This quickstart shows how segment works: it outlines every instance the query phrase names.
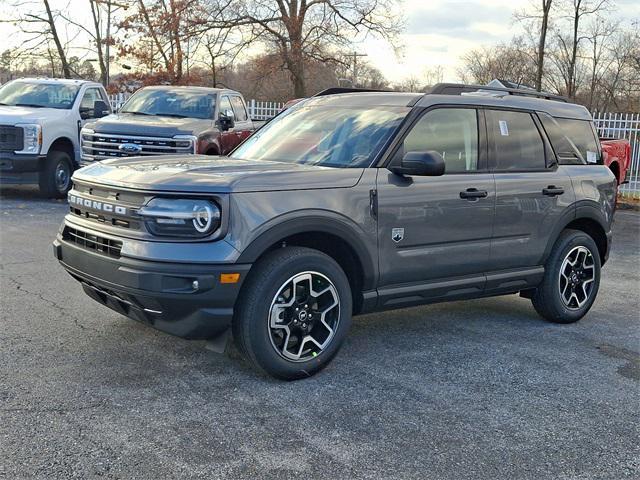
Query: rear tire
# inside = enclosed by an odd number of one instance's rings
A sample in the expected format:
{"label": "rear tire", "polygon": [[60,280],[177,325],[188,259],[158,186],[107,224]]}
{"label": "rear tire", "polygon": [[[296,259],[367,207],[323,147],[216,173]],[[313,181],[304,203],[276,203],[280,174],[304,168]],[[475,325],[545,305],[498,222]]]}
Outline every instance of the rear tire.
{"label": "rear tire", "polygon": [[72,160],[70,156],[67,152],[54,150],[49,152],[43,168],[39,174],[39,185],[41,193],[47,197],[52,198],[64,198],[71,187],[71,177],[74,169]]}
{"label": "rear tire", "polygon": [[532,297],[532,302],[537,313],[547,320],[556,323],[572,323],[578,321],[589,311],[595,300],[599,287],[600,280],[601,262],[599,252],[594,240],[588,234],[577,230],[567,229],[561,233],[552,250],[546,265],[544,278]]}
{"label": "rear tire", "polygon": [[352,312],[352,299],[350,286],[347,277],[341,268],[331,257],[313,249],[300,247],[284,247],[268,254],[254,265],[238,299],[233,324],[233,336],[238,349],[254,367],[280,379],[289,380],[310,377],[326,366],[338,352],[350,327]]}

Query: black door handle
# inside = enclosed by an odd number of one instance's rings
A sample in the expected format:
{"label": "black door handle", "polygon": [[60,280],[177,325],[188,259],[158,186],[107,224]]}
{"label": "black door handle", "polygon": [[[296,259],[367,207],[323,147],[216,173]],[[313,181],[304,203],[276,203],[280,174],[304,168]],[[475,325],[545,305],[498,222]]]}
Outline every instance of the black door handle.
{"label": "black door handle", "polygon": [[485,190],[479,190],[475,188],[469,188],[464,191],[461,191],[459,195],[461,199],[471,199],[471,200],[480,198],[484,198],[488,196],[488,192]]}
{"label": "black door handle", "polygon": [[551,185],[542,190],[543,195],[550,196],[555,196],[560,195],[564,193],[564,191],[563,187],[557,187],[553,185]]}

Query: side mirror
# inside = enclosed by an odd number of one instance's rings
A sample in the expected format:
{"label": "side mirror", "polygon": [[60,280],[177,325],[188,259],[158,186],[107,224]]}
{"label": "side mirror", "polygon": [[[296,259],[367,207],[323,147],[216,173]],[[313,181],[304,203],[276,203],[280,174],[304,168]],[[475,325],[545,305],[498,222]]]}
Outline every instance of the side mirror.
{"label": "side mirror", "polygon": [[234,128],[235,124],[234,116],[233,111],[229,110],[225,110],[220,113],[218,123],[222,131],[226,131],[232,128]]}
{"label": "side mirror", "polygon": [[391,167],[390,170],[394,173],[405,176],[440,176],[444,174],[445,170],[445,163],[443,158],[438,152],[432,151],[425,151],[423,152],[415,151],[405,153],[400,165]]}
{"label": "side mirror", "polygon": [[101,100],[98,100],[94,102],[94,118],[101,118],[105,116],[110,114],[110,109],[109,105],[105,102]]}

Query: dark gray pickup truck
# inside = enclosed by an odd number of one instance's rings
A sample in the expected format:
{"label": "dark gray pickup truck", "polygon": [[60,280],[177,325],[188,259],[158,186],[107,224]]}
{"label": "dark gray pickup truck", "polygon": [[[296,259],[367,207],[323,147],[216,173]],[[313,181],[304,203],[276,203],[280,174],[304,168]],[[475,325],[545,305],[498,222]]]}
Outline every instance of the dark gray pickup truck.
{"label": "dark gray pickup truck", "polygon": [[[221,345],[230,330],[240,350],[253,365],[279,378],[294,379],[314,375],[336,355],[349,329],[352,315],[433,302],[517,293],[531,300],[540,316],[557,323],[575,322],[587,313],[597,296],[601,267],[608,258],[616,193],[616,178],[602,163],[600,150],[583,153],[576,145],[598,145],[587,109],[551,96],[524,91],[444,84],[427,94],[370,92],[340,93],[324,92],[287,109],[232,152],[230,157],[176,156],[107,160],[76,171],[69,197],[69,210],[53,247],[60,263],[94,300],[122,314],[184,338],[208,338]],[[557,119],[590,127],[571,129],[595,138],[569,138]]]}
{"label": "dark gray pickup truck", "polygon": [[255,128],[247,110],[244,99],[239,92],[227,89],[179,86],[154,86],[142,88],[132,95],[116,114],[109,115],[85,125],[81,132],[81,165],[87,165],[95,161],[118,157],[187,154],[226,155],[252,134]]}

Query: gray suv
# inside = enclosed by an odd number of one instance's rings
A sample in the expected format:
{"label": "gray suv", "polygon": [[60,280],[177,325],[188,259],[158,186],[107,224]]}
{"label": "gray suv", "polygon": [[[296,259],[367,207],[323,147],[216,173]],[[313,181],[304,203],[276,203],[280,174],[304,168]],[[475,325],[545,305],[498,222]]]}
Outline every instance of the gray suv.
{"label": "gray suv", "polygon": [[[286,110],[225,157],[173,156],[116,159],[95,163],[76,172],[68,199],[70,208],[53,246],[58,261],[94,300],[124,315],[183,338],[207,338],[222,348],[229,332],[250,364],[278,378],[293,379],[314,375],[336,355],[349,329],[352,315],[441,301],[520,293],[547,320],[560,323],[576,322],[590,310],[598,291],[601,267],[608,257],[616,195],[616,180],[603,164],[588,110],[550,95],[517,90],[442,84],[427,94],[327,90]],[[559,126],[572,122],[584,138],[574,138]]]}

